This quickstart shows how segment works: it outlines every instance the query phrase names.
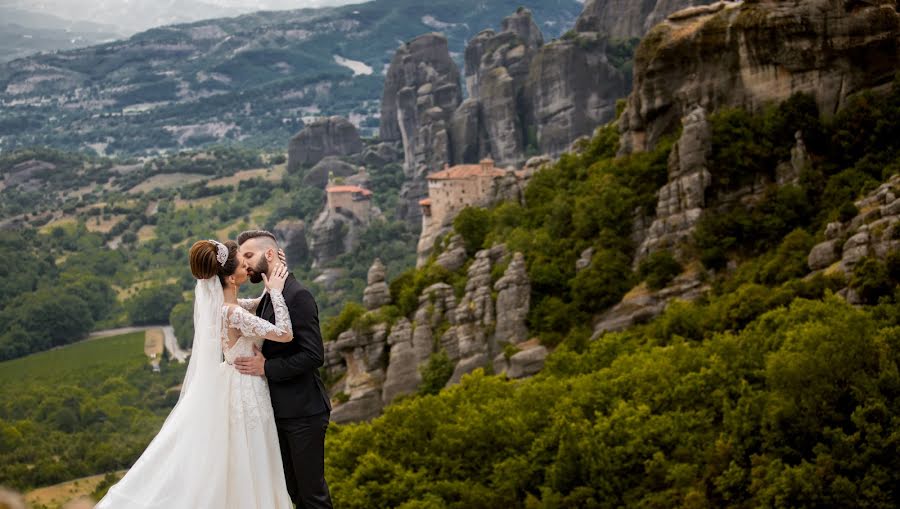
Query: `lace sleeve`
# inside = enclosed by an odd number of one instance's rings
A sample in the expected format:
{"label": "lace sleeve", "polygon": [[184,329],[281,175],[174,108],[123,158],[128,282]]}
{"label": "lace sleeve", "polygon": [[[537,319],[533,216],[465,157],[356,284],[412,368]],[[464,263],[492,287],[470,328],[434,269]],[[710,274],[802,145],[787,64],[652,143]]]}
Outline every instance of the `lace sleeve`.
{"label": "lace sleeve", "polygon": [[255,313],[258,306],[261,300],[261,297],[258,297],[254,299],[238,299],[238,304],[244,309],[251,313]]}
{"label": "lace sleeve", "polygon": [[242,335],[262,338],[280,342],[289,342],[293,339],[292,328],[288,308],[280,291],[271,291],[270,294],[275,312],[276,321],[274,325],[268,321],[254,315],[242,308],[232,307],[227,315],[227,326],[240,331]]}

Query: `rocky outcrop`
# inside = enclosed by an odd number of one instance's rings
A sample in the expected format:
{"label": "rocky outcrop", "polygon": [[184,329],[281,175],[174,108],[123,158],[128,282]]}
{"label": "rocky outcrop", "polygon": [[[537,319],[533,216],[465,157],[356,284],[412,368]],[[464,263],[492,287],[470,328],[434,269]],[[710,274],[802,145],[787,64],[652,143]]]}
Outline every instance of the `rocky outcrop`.
{"label": "rocky outcrop", "polygon": [[671,15],[647,34],[636,51],[634,66],[634,87],[619,123],[622,132],[621,149],[624,153],[652,149],[662,136],[677,128],[678,120],[699,105],[709,112],[728,106],[756,111],[768,104],[782,101],[798,91],[813,95],[822,114],[830,114],[842,107],[850,96],[860,91],[891,82],[900,60],[897,50],[900,22],[895,2],[884,0],[863,3],[840,0],[801,0],[796,2],[772,1],[734,3],[724,2],[684,10]]}
{"label": "rocky outcrop", "polygon": [[420,363],[427,359],[431,352],[431,344],[425,351],[417,352],[413,345],[413,325],[405,318],[401,318],[393,328],[388,339],[390,354],[385,382],[382,388],[381,397],[384,404],[390,404],[397,396],[413,393],[421,382],[421,375],[419,369]]}
{"label": "rocky outcrop", "polygon": [[327,156],[346,156],[362,152],[363,146],[356,128],[352,123],[341,117],[333,116],[320,119],[308,125],[290,140],[288,151],[288,171],[295,171],[301,167],[314,165]]}
{"label": "rocky outcrop", "polygon": [[[835,222],[828,224],[825,233],[826,240],[814,246],[808,257],[808,266],[812,271],[817,272],[852,274],[854,267],[864,259],[870,257],[885,259],[890,252],[900,250],[900,175],[895,175],[886,182],[855,204],[859,212],[855,217],[846,222]],[[846,288],[840,292],[853,304],[861,303],[860,297],[850,288]]]}
{"label": "rocky outcrop", "polygon": [[352,164],[342,160],[336,156],[328,156],[323,158],[317,163],[304,175],[303,180],[304,184],[322,189],[326,188],[330,176],[339,177],[347,177],[357,173],[358,168]]}
{"label": "rocky outcrop", "polygon": [[[526,143],[526,119],[529,108],[524,92],[530,65],[535,54],[543,44],[543,37],[529,10],[521,8],[512,15],[504,19],[499,34],[491,30],[483,31],[470,41],[465,51],[465,74],[466,84],[472,103],[457,112],[458,123],[467,125],[477,124],[479,128],[466,131],[482,133],[488,137],[487,150],[500,167],[519,166],[523,163]],[[474,162],[484,156],[484,152],[476,154],[460,154],[469,157],[461,159],[456,162]]]}
{"label": "rocky outcrop", "polygon": [[535,375],[542,369],[546,359],[550,351],[536,340],[529,340],[529,341],[512,347],[509,351],[498,354],[493,361],[495,372],[500,373],[504,373],[510,378],[517,379]]}
{"label": "rocky outcrop", "polygon": [[340,381],[332,388],[332,395],[335,399],[331,419],[335,422],[351,422],[365,420],[378,415],[383,407],[381,388],[385,378],[388,333],[386,324],[378,324],[368,331],[360,332],[351,329],[340,334],[336,340],[326,344],[325,355],[326,370],[331,377],[340,377]]}
{"label": "rocky outcrop", "polygon": [[711,150],[711,131],[704,109],[699,107],[690,112],[682,121],[683,129],[681,136],[671,152],[668,161],[668,182],[658,192],[658,200],[656,208],[656,216],[650,225],[637,251],[635,265],[646,256],[659,249],[679,250],[681,242],[692,234],[705,205],[706,190],[712,179],[706,163]]}
{"label": "rocky outcrop", "polygon": [[506,254],[503,245],[489,250],[483,250],[478,252],[468,270],[465,293],[455,311],[453,324],[440,341],[456,365],[448,385],[458,383],[463,375],[481,367],[488,366],[496,348],[496,344],[488,331],[496,327],[495,304],[491,294],[491,267]]}
{"label": "rocky outcrop", "polygon": [[[507,373],[511,378],[530,376],[541,369],[548,350],[529,336],[525,321],[530,305],[530,285],[522,253],[509,255],[503,245],[478,252],[468,270],[466,289],[461,299],[457,299],[454,288],[446,283],[440,282],[425,288],[419,296],[418,305],[411,317],[402,317],[391,326],[379,324],[366,331],[349,330],[341,333],[336,341],[326,343],[325,370],[335,407],[332,418],[339,422],[368,419],[377,416],[383,407],[403,395],[415,393],[422,382],[422,371],[434,354],[443,351],[456,367],[447,385],[457,383],[463,375],[481,367],[494,367],[495,371]],[[377,261],[370,272],[370,288],[383,283],[383,269]],[[492,268],[509,262],[502,276],[492,284]],[[366,302],[371,314],[376,311],[374,302]]]}
{"label": "rocky outcrop", "polygon": [[386,270],[380,259],[376,259],[368,272],[367,282],[368,286],[364,289],[363,304],[369,310],[375,310],[391,302],[390,290],[386,282],[385,274]]}
{"label": "rocky outcrop", "polygon": [[677,277],[666,287],[658,291],[650,291],[643,284],[631,290],[619,303],[602,314],[595,320],[592,339],[596,339],[606,332],[623,330],[638,323],[644,323],[661,314],[673,299],[692,301],[698,299],[709,290],[709,285],[702,283],[699,278],[698,273],[690,271]]}
{"label": "rocky outcrop", "polygon": [[481,103],[473,97],[468,97],[454,112],[450,122],[450,134],[453,141],[452,148],[452,162],[471,162],[478,161],[487,156],[490,150],[490,141],[485,128],[485,123],[482,117]]}
{"label": "rocky outcrop", "polygon": [[497,293],[496,304],[496,321],[495,336],[500,341],[510,344],[518,344],[528,339],[528,331],[526,325],[526,319],[530,306],[531,287],[526,270],[524,256],[520,253],[516,253],[503,275],[494,285],[494,289]]}
{"label": "rocky outcrop", "polygon": [[566,151],[574,139],[591,134],[596,127],[615,118],[616,101],[627,94],[628,77],[610,63],[607,57],[607,35],[594,31],[574,32],[547,45],[529,10],[521,8],[503,20],[501,31],[485,30],[469,41],[465,53],[465,80],[469,97],[460,104],[456,70],[448,54],[444,56],[446,41],[433,34],[420,37],[399,48],[388,72],[382,106],[381,137],[386,140],[403,140],[408,181],[402,192],[401,215],[410,219],[419,217],[418,201],[424,198],[427,190],[422,175],[441,169],[445,162],[452,165],[476,163],[489,155],[500,168],[521,168],[530,154],[543,153],[554,157]]}
{"label": "rocky outcrop", "polygon": [[417,202],[426,195],[424,178],[427,173],[451,161],[450,120],[461,101],[460,77],[458,68],[450,57],[446,37],[433,33],[420,36],[400,46],[393,58],[387,72],[381,106],[381,120],[380,133],[383,141],[402,141],[404,152],[404,169],[407,179],[401,192],[400,216],[416,224],[422,214]]}
{"label": "rocky outcrop", "polygon": [[280,246],[286,253],[288,265],[293,266],[308,259],[309,255],[309,248],[306,237],[306,226],[304,221],[300,220],[283,220],[276,224],[272,231],[278,240]]}
{"label": "rocky outcrop", "polygon": [[468,43],[465,58],[465,78],[470,98],[454,117],[454,133],[458,132],[467,143],[466,148],[456,147],[454,154],[464,158],[456,162],[474,162],[485,153],[484,135],[487,139],[486,150],[501,167],[513,166],[520,167],[525,161],[527,151],[537,151],[555,156],[565,151],[571,142],[579,136],[590,134],[596,126],[613,119],[615,112],[615,101],[627,94],[627,77],[609,63],[606,54],[606,37],[596,32],[572,32],[571,36],[546,44],[528,9],[520,9],[514,14],[506,18],[499,33],[489,30],[483,31]]}
{"label": "rocky outcrop", "polygon": [[465,263],[467,259],[467,254],[465,248],[465,244],[461,236],[457,234],[453,234],[450,238],[447,246],[438,256],[435,262],[438,265],[443,267],[450,272],[454,272],[461,268]]}
{"label": "rocky outcrop", "polygon": [[454,309],[456,301],[453,288],[444,283],[438,283],[425,289],[420,296],[418,308],[414,314],[414,329],[404,317],[398,324],[404,332],[395,337],[393,333],[389,339],[391,347],[387,375],[382,394],[383,400],[387,405],[399,396],[416,392],[422,380],[421,371],[435,350],[434,332],[442,321],[450,319],[449,313]]}
{"label": "rocky outcrop", "polygon": [[646,33],[655,25],[663,20],[670,14],[688,7],[712,3],[712,0],[656,0],[637,2],[626,0],[587,0],[583,10],[576,22],[575,29],[580,32],[599,32],[605,34],[614,39],[625,40],[642,37]]}
{"label": "rocky outcrop", "polygon": [[537,147],[541,153],[557,155],[563,152],[573,140],[580,136],[592,133],[597,126],[615,118],[615,102],[627,94],[627,77],[609,63],[606,53],[606,38],[597,32],[580,32],[571,37],[558,40],[551,44],[545,45],[535,57],[529,71],[526,93],[531,100],[531,117],[536,130]]}
{"label": "rocky outcrop", "polygon": [[368,145],[358,157],[360,163],[369,168],[381,168],[389,164],[398,162],[402,160],[402,144],[395,142],[380,142],[380,143]]}
{"label": "rocky outcrop", "polygon": [[364,225],[352,214],[348,211],[337,211],[326,207],[319,215],[311,228],[309,242],[310,252],[313,258],[312,267],[320,267],[337,257],[352,250],[358,240],[361,229]]}

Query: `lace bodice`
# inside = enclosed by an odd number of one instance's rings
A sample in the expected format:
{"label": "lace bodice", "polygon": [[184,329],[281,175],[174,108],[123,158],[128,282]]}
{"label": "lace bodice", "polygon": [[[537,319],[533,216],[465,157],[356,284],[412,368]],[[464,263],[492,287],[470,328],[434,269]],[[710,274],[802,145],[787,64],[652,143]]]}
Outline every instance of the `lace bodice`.
{"label": "lace bodice", "polygon": [[250,310],[254,310],[259,303],[259,299],[247,300],[241,300],[240,307],[227,305],[223,317],[224,322],[222,344],[225,361],[232,365],[237,357],[253,355],[253,344],[260,348],[265,339],[269,338],[274,339],[282,337],[289,333],[292,327],[289,312],[281,290],[270,290],[269,293],[276,320],[275,324],[254,315]]}

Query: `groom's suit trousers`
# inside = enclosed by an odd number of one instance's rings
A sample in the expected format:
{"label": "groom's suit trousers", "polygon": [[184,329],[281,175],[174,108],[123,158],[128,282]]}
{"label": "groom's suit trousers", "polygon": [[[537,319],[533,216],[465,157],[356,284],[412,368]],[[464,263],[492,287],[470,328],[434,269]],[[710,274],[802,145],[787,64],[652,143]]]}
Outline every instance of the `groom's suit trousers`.
{"label": "groom's suit trousers", "polygon": [[325,412],[321,414],[307,417],[287,418],[277,418],[276,421],[283,464],[288,492],[298,509],[332,509],[332,502],[324,474],[324,442],[331,412]]}

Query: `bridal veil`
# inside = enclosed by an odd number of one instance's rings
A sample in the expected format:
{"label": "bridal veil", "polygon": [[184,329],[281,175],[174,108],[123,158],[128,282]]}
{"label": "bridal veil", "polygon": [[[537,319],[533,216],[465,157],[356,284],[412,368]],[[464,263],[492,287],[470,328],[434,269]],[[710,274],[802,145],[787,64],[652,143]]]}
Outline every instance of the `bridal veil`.
{"label": "bridal veil", "polygon": [[111,488],[95,509],[189,509],[225,507],[226,484],[228,480],[229,414],[228,394],[223,384],[223,370],[232,368],[222,363],[223,291],[218,276],[198,281],[195,290],[194,317],[194,339],[187,372],[182,386],[179,400],[154,439],[121,481]]}

